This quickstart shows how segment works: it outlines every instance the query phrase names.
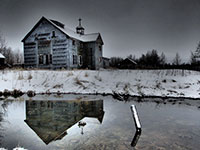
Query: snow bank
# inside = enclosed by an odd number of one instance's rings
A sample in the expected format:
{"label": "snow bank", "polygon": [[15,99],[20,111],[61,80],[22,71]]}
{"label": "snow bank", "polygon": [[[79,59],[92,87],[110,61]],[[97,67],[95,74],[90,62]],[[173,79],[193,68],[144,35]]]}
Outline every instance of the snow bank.
{"label": "snow bank", "polygon": [[[21,147],[17,147],[12,150],[28,150]],[[0,150],[6,150],[8,149],[2,148],[0,148]]]}
{"label": "snow bank", "polygon": [[112,94],[113,91],[124,94],[129,94],[133,96],[160,96],[164,97],[168,96],[173,97],[183,97],[200,98],[200,72],[183,70],[103,70],[99,71],[85,70],[61,71],[43,70],[32,70],[28,71],[18,70],[0,70],[0,91],[4,91],[6,89],[11,90],[18,89],[26,92],[31,89],[37,93],[43,93],[45,92],[50,93],[52,92],[69,93],[96,94],[96,93],[105,94]]}

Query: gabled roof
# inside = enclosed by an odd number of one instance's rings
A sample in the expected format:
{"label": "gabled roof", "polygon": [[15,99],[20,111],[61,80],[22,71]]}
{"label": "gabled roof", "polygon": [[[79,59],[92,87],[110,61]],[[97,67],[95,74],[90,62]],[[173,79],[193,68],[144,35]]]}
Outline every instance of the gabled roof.
{"label": "gabled roof", "polygon": [[[74,31],[70,29],[65,27],[64,29],[64,24],[63,24],[59,22],[54,20],[48,19],[43,16],[38,22],[24,38],[23,38],[22,42],[24,42],[30,35],[39,25],[43,20],[46,20],[47,21],[63,33],[67,36],[72,38],[75,39],[79,40],[83,42],[92,42],[96,41],[100,36],[101,39],[103,44],[103,41],[101,37],[100,33],[85,34],[83,35],[78,34]],[[59,25],[60,24],[62,24],[63,28]]]}
{"label": "gabled roof", "polygon": [[1,53],[0,54],[0,58],[5,58]]}

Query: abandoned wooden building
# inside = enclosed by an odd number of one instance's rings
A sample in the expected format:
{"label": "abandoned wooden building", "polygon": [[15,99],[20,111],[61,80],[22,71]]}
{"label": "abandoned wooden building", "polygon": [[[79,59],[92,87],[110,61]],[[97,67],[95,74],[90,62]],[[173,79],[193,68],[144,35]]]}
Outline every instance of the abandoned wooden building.
{"label": "abandoned wooden building", "polygon": [[137,64],[134,60],[130,58],[127,58],[123,60],[120,64],[120,68],[123,69],[135,69]]}
{"label": "abandoned wooden building", "polygon": [[85,34],[84,29],[81,24],[81,19],[79,19],[79,24],[76,28],[76,32],[66,28],[64,24],[55,20],[52,20],[45,17],[42,17],[25,37],[22,41],[24,45],[24,63],[25,67],[30,68],[36,68],[57,69],[64,68],[68,69],[79,68],[98,69],[103,67],[102,53],[104,44],[100,33]]}
{"label": "abandoned wooden building", "polygon": [[56,100],[46,101],[32,100],[34,101],[26,101],[25,105],[26,109],[26,118],[24,121],[42,140],[45,144],[48,144],[54,141],[62,139],[67,133],[68,132],[67,130],[86,117],[89,118],[93,119],[97,119],[99,123],[103,122],[104,115],[103,100],[99,100],[91,101],[92,100],[84,101],[71,100],[65,101],[60,101]]}

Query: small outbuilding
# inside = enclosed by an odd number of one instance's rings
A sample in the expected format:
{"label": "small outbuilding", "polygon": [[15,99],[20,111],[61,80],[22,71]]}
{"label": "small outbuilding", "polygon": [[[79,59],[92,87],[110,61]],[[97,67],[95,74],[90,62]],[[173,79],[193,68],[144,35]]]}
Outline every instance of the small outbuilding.
{"label": "small outbuilding", "polygon": [[5,64],[5,56],[3,56],[0,52],[0,67],[4,66]]}
{"label": "small outbuilding", "polygon": [[110,64],[110,59],[105,57],[102,57],[103,63],[103,68],[109,68]]}
{"label": "small outbuilding", "polygon": [[134,60],[130,58],[127,58],[125,59],[121,62],[120,67],[122,69],[135,69],[137,64]]}

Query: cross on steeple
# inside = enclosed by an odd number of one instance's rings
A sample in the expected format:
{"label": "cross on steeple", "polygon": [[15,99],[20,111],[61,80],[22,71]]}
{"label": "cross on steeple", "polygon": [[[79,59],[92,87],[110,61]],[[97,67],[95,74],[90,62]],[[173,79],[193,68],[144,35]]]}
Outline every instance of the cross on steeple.
{"label": "cross on steeple", "polygon": [[82,19],[80,17],[79,19],[79,26],[81,26],[81,23]]}

